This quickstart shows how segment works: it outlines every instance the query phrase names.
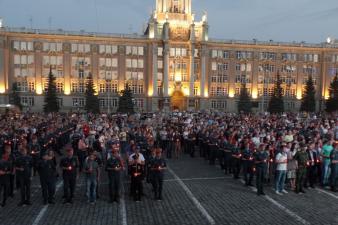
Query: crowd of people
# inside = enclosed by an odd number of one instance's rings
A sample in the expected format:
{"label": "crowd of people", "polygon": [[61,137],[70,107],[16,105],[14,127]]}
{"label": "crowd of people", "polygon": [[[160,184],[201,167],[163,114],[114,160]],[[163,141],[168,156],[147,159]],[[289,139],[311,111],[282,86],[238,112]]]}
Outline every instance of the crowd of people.
{"label": "crowd of people", "polygon": [[79,174],[85,178],[87,202],[94,204],[101,192],[102,177],[107,177],[109,202],[120,202],[122,179],[129,176],[130,182],[129,192],[134,201],[140,201],[144,193],[143,183],[149,184],[152,188],[151,196],[156,200],[162,200],[163,179],[167,159],[177,160],[183,154],[188,154],[193,158],[197,155],[204,158],[212,165],[218,163],[225,174],[232,174],[235,180],[242,176],[247,186],[252,186],[255,180],[258,195],[264,195],[265,183],[272,183],[276,194],[282,195],[292,191],[305,194],[305,188],[324,187],[329,186],[332,191],[337,191],[338,181],[338,118],[331,115],[310,115],[294,114],[272,115],[267,114],[249,115],[209,112],[190,113],[184,112],[125,115],[59,114],[7,114],[0,117],[0,193],[2,197],[1,205],[5,207],[8,197],[13,197],[17,189],[22,196],[18,206],[31,205],[31,176],[39,176],[40,180],[43,204],[55,204],[55,189],[58,177],[62,175],[63,187],[63,204],[73,204],[76,184]]}

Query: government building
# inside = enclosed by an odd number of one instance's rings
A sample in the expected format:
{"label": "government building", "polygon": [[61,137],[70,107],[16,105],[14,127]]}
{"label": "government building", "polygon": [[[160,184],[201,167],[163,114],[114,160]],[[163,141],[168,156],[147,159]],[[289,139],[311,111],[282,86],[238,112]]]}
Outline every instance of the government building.
{"label": "government building", "polygon": [[206,13],[202,16],[201,21],[196,21],[192,9],[192,0],[156,0],[156,9],[150,16],[147,28],[142,35],[120,35],[105,33],[70,32],[62,30],[46,30],[5,27],[0,21],[0,104],[8,104],[13,82],[17,84],[23,106],[32,111],[42,111],[50,67],[56,79],[58,102],[62,111],[78,110],[85,106],[84,92],[88,75],[92,74],[99,99],[102,111],[113,112],[117,110],[119,93],[128,84],[133,91],[135,109],[145,112],[163,110],[197,110],[210,109],[231,112],[236,112],[238,99],[242,86],[246,87],[252,98],[256,111],[265,111],[272,93],[277,74],[281,77],[286,111],[298,111],[308,77],[312,75],[316,89],[317,110],[323,110],[325,101],[329,96],[329,85],[338,70],[338,43],[329,39],[325,42],[316,44],[298,43],[265,42],[257,41],[216,40],[209,37],[209,27]]}

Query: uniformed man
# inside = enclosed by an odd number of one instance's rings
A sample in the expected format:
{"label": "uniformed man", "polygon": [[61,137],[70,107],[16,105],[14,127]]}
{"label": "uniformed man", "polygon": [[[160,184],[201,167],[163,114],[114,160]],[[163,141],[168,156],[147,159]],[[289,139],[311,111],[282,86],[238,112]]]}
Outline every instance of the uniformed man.
{"label": "uniformed man", "polygon": [[130,155],[129,159],[129,163],[131,175],[131,187],[130,185],[131,192],[132,196],[133,194],[134,201],[139,201],[141,200],[141,196],[143,192],[142,179],[143,181],[144,169],[145,161],[144,157],[140,152],[140,148],[141,147],[137,146],[134,153]]}
{"label": "uniformed man", "polygon": [[256,170],[256,179],[257,195],[265,195],[263,188],[264,177],[266,173],[267,169],[268,154],[265,150],[264,152],[265,145],[263,144],[261,144],[258,149],[258,151],[253,154]]}
{"label": "uniformed man", "polygon": [[113,147],[111,157],[107,160],[106,165],[106,170],[108,174],[109,186],[109,191],[110,203],[117,202],[119,202],[119,197],[121,181],[121,172],[124,168],[123,164],[123,160],[121,158],[118,153],[118,149],[114,148]]}
{"label": "uniformed man", "polygon": [[333,151],[332,151],[330,156],[331,162],[331,191],[336,192],[337,192],[338,180],[338,145],[336,144]]}
{"label": "uniformed man", "polygon": [[9,161],[8,162],[9,157],[8,153],[5,152],[0,160],[0,197],[3,190],[3,196],[1,205],[3,208],[6,204],[6,201],[8,196],[9,184],[9,176],[11,172],[11,168]]}
{"label": "uniformed man", "polygon": [[306,169],[309,162],[308,161],[308,156],[307,151],[306,153],[307,148],[305,144],[303,144],[300,149],[301,150],[295,153],[294,159],[297,161],[298,167],[296,171],[296,189],[295,191],[297,194],[301,192],[301,193],[305,193],[305,191],[303,189],[304,180],[306,175]]}
{"label": "uniformed man", "polygon": [[57,174],[56,167],[56,162],[52,159],[54,159],[54,153],[53,151],[43,152],[42,159],[39,160],[37,167],[40,177],[40,182],[42,190],[43,202],[44,205],[48,204],[47,203],[51,204],[55,204],[55,200],[56,178]]}
{"label": "uniformed man", "polygon": [[233,146],[231,150],[232,150],[232,166],[233,178],[235,179],[239,179],[239,175],[241,167],[241,159],[242,155],[238,146]]}
{"label": "uniformed man", "polygon": [[245,183],[246,186],[252,186],[253,172],[254,163],[253,158],[253,152],[250,148],[250,142],[246,143],[242,151],[242,157],[243,171]]}
{"label": "uniformed man", "polygon": [[31,194],[30,187],[31,189],[31,181],[32,173],[33,161],[31,156],[27,154],[27,149],[28,148],[24,147],[20,149],[20,151],[21,155],[17,158],[15,162],[16,172],[17,178],[20,186],[21,196],[21,200],[18,206],[28,205],[32,204],[30,200]]}
{"label": "uniformed man", "polygon": [[65,198],[63,204],[69,203],[72,204],[73,202],[74,193],[76,184],[77,174],[77,169],[79,165],[78,159],[74,156],[74,152],[72,148],[68,147],[66,151],[67,153],[66,157],[62,158],[60,162],[60,168],[62,168],[63,174],[64,194]]}
{"label": "uniformed man", "polygon": [[152,179],[154,190],[154,199],[157,200],[162,200],[163,179],[164,175],[164,171],[166,168],[166,162],[162,156],[162,149],[158,148],[156,150],[156,155],[152,163],[152,170],[153,174],[152,175]]}

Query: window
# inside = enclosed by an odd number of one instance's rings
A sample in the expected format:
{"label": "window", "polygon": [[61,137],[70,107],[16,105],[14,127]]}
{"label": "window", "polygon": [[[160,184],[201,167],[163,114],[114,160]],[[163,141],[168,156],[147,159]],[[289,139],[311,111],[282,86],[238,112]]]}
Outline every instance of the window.
{"label": "window", "polygon": [[30,65],[34,64],[34,55],[14,55],[14,65]]}
{"label": "window", "polygon": [[102,54],[116,54],[118,51],[118,46],[116,45],[99,45],[99,53]]}
{"label": "window", "polygon": [[63,107],[63,98],[57,98],[57,104],[59,108]]}
{"label": "window", "polygon": [[90,44],[82,44],[72,43],[71,46],[71,52],[74,53],[78,52],[79,53],[89,53],[90,51]]}
{"label": "window", "polygon": [[57,93],[63,93],[64,89],[64,84],[61,82],[57,82],[56,85],[56,89]]}
{"label": "window", "polygon": [[163,49],[164,48],[160,47],[158,49],[158,56],[163,56]]}
{"label": "window", "polygon": [[84,107],[85,105],[85,99],[83,98],[74,98],[72,99],[73,107]]}
{"label": "window", "polygon": [[187,49],[185,48],[170,48],[170,56],[173,57],[186,57],[187,55]]}
{"label": "window", "polygon": [[297,59],[297,54],[293,53],[282,53],[282,60],[292,61],[296,61]]}
{"label": "window", "polygon": [[317,62],[319,61],[319,57],[318,54],[304,54],[304,61],[307,62]]}
{"label": "window", "polygon": [[54,43],[44,42],[43,45],[43,51],[46,52],[52,51],[53,52],[61,52],[62,50],[62,43]]}
{"label": "window", "polygon": [[162,60],[158,60],[158,69],[163,69],[163,61]]}
{"label": "window", "polygon": [[332,55],[332,63],[334,63],[338,62],[338,54],[336,55]]}
{"label": "window", "polygon": [[261,52],[260,55],[260,60],[276,60],[276,53],[268,52]]}
{"label": "window", "polygon": [[24,106],[28,106],[30,107],[34,106],[34,97],[30,97],[22,96],[24,97],[20,97],[21,104]]}
{"label": "window", "polygon": [[126,46],[126,54],[129,55],[134,55],[143,56],[144,54],[144,47],[140,46]]}
{"label": "window", "polygon": [[236,58],[239,59],[251,59],[252,55],[252,52],[244,51],[237,51],[236,54]]}
{"label": "window", "polygon": [[214,109],[222,110],[226,109],[226,101],[220,101],[212,100],[211,103],[211,108]]}

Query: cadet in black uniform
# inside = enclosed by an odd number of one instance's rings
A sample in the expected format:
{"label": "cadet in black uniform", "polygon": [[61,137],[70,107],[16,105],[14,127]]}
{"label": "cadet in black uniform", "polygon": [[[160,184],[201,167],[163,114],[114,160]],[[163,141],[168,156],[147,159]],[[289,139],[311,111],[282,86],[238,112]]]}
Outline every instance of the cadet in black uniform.
{"label": "cadet in black uniform", "polygon": [[134,201],[140,201],[141,199],[142,191],[143,189],[142,182],[144,174],[144,167],[145,161],[144,157],[140,152],[139,154],[140,148],[141,147],[137,146],[136,151],[136,152],[132,154],[129,158],[129,162],[131,174],[131,184],[130,189],[131,187],[131,193],[134,197]]}
{"label": "cadet in black uniform", "polygon": [[118,153],[118,149],[114,148],[112,150],[112,156],[107,160],[106,165],[106,170],[108,174],[109,184],[109,191],[110,203],[117,202],[119,202],[119,196],[121,181],[121,171],[124,168],[122,160]]}
{"label": "cadet in black uniform", "polygon": [[242,157],[243,171],[245,183],[246,186],[252,186],[253,172],[254,161],[253,160],[253,153],[250,149],[250,144],[248,143],[246,143],[242,151]]}
{"label": "cadet in black uniform", "polygon": [[154,190],[154,199],[157,200],[162,200],[162,195],[163,183],[164,171],[162,170],[166,169],[166,163],[162,156],[162,149],[158,148],[156,150],[156,156],[152,162],[152,169],[153,173],[152,175],[152,179]]}
{"label": "cadet in black uniform", "polygon": [[232,166],[233,178],[235,179],[239,179],[239,175],[241,167],[241,159],[242,155],[239,148],[237,146],[233,146],[232,149]]}
{"label": "cadet in black uniform", "polygon": [[38,162],[37,167],[39,172],[43,198],[43,204],[47,205],[47,203],[51,204],[55,204],[55,197],[54,199],[56,184],[56,179],[57,173],[56,168],[56,164],[54,160],[54,155],[53,151],[48,151],[50,152],[44,152],[42,156],[42,159]]}
{"label": "cadet in black uniform", "polygon": [[67,151],[67,156],[61,159],[60,164],[61,169],[62,167],[63,172],[64,192],[65,199],[63,203],[64,204],[68,203],[72,204],[73,200],[76,182],[77,176],[77,169],[79,165],[77,157],[74,156],[73,148],[69,148],[65,151]]}
{"label": "cadet in black uniform", "polygon": [[268,154],[264,149],[265,145],[261,144],[258,149],[258,151],[254,153],[254,157],[256,168],[256,179],[257,195],[265,195],[264,191],[263,190],[264,175],[266,174],[267,168]]}
{"label": "cadet in black uniform", "polygon": [[10,164],[8,160],[9,159],[9,155],[6,153],[5,152],[0,160],[0,197],[1,195],[1,191],[3,191],[3,196],[1,205],[3,208],[6,204],[6,201],[8,196],[9,184],[9,176],[11,171]]}
{"label": "cadet in black uniform", "polygon": [[152,148],[149,156],[147,160],[146,161],[146,170],[147,168],[146,175],[146,182],[149,183],[153,184],[152,180],[153,176],[152,165],[154,158],[155,160],[156,154],[156,148]]}
{"label": "cadet in black uniform", "polygon": [[24,147],[20,149],[21,156],[18,157],[15,162],[16,172],[17,178],[20,186],[21,196],[21,200],[18,206],[29,205],[31,205],[30,199],[31,195],[31,191],[30,190],[31,186],[31,182],[32,172],[33,161],[31,156],[27,154],[27,150],[26,147]]}

